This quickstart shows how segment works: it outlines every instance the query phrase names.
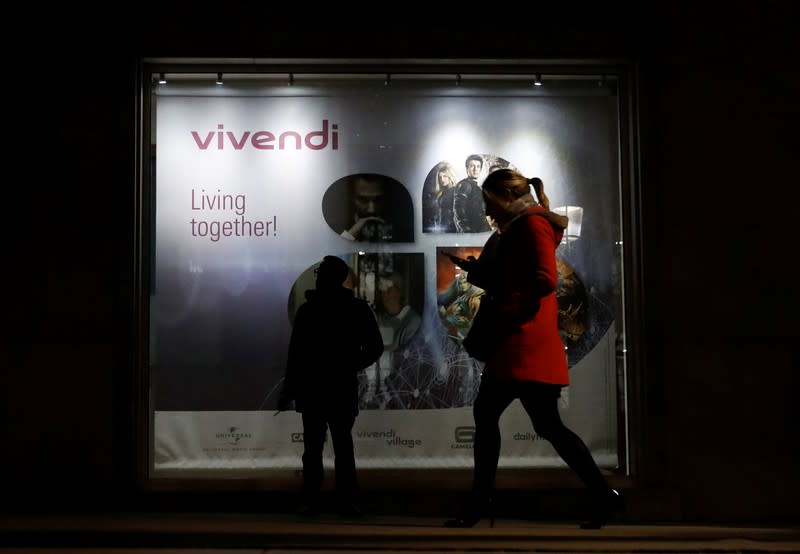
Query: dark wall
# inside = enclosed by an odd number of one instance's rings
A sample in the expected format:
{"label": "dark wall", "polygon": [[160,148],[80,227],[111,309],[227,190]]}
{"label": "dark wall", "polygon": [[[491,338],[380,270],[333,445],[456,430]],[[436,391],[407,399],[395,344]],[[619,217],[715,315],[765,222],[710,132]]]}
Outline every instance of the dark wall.
{"label": "dark wall", "polygon": [[374,58],[613,58],[633,61],[639,75],[644,301],[641,321],[635,321],[646,339],[643,372],[648,386],[638,396],[647,431],[640,439],[643,464],[638,469],[640,491],[670,491],[673,503],[659,511],[645,493],[632,518],[698,521],[785,521],[800,516],[798,421],[798,289],[795,202],[799,157],[794,149],[799,95],[792,24],[798,12],[790,2],[735,2],[722,11],[672,3],[645,14],[610,8],[517,8],[460,16],[462,7],[405,8],[383,18],[366,11],[363,23],[343,23],[332,13],[293,14],[290,9],[225,8],[225,12],[198,16],[193,8],[92,15],[69,12],[31,15],[21,37],[5,47],[14,83],[6,87],[5,128],[11,143],[6,164],[4,238],[12,252],[4,264],[7,300],[4,312],[3,381],[0,403],[3,445],[0,460],[6,510],[92,509],[109,500],[121,510],[139,506],[133,441],[135,374],[133,270],[135,151],[136,61],[145,56],[266,58],[297,57]]}

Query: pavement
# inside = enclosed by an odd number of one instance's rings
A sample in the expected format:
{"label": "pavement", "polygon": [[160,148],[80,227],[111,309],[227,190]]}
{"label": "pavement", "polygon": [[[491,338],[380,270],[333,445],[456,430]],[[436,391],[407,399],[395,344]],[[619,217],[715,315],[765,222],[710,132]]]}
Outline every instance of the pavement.
{"label": "pavement", "polygon": [[215,513],[89,513],[85,514],[0,515],[0,554],[64,554],[83,553],[124,554],[186,554],[371,553],[451,554],[461,552],[502,553],[545,552],[550,554],[617,553],[800,553],[800,525],[711,525],[611,523],[599,530],[580,530],[575,522],[540,522],[499,518],[492,529],[486,519],[470,529],[444,528],[441,518],[373,515],[351,520],[332,515],[303,518],[293,514]]}

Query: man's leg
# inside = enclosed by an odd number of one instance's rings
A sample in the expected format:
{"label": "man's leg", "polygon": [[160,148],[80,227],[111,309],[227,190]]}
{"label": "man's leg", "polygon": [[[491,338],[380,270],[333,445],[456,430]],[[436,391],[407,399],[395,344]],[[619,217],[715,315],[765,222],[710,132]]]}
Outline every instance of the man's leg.
{"label": "man's leg", "polygon": [[340,511],[345,515],[355,516],[361,514],[357,506],[359,491],[355,462],[354,447],[352,436],[352,430],[355,419],[354,414],[348,413],[340,415],[336,415],[329,420],[335,459],[335,482],[337,498],[340,506]]}
{"label": "man's leg", "polygon": [[302,511],[310,513],[317,512],[319,504],[319,497],[324,477],[323,462],[323,449],[327,428],[325,420],[321,414],[305,411],[302,416],[304,435],[304,451],[302,456],[303,472],[303,498],[305,505]]}

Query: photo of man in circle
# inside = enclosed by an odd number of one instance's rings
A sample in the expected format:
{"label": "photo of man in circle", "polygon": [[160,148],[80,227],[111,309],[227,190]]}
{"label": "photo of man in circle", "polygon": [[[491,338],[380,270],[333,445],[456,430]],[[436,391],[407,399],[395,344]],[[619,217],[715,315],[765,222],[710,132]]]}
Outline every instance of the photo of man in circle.
{"label": "photo of man in circle", "polygon": [[413,205],[407,190],[400,182],[388,176],[372,173],[360,173],[344,177],[332,183],[323,196],[322,205],[323,216],[330,227],[343,238],[350,241],[379,242],[413,242]]}

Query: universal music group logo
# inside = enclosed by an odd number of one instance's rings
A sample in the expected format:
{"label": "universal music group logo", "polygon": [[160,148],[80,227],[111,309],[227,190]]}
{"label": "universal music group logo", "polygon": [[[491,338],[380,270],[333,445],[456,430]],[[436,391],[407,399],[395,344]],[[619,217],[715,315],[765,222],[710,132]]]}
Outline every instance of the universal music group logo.
{"label": "universal music group logo", "polygon": [[213,433],[218,445],[205,447],[201,450],[208,453],[221,452],[259,452],[267,449],[263,446],[251,446],[250,439],[253,438],[251,433],[243,430],[236,426],[229,426],[224,431]]}
{"label": "universal music group logo", "polygon": [[233,426],[228,428],[225,432],[219,432],[214,436],[221,442],[234,446],[239,446],[242,439],[247,439],[252,438],[250,433],[241,431],[240,427]]}

